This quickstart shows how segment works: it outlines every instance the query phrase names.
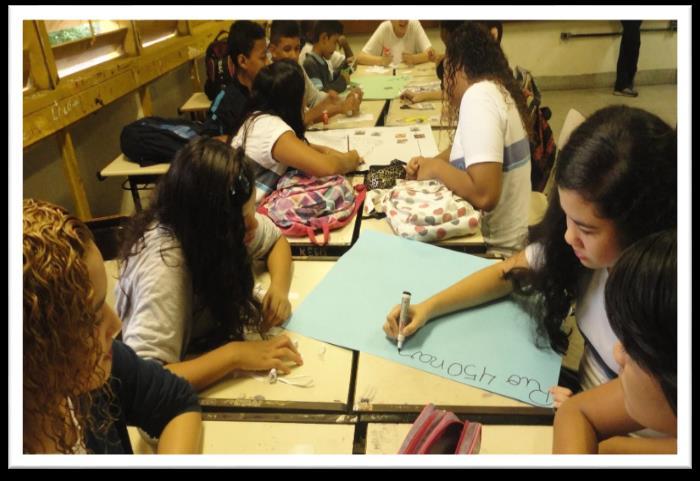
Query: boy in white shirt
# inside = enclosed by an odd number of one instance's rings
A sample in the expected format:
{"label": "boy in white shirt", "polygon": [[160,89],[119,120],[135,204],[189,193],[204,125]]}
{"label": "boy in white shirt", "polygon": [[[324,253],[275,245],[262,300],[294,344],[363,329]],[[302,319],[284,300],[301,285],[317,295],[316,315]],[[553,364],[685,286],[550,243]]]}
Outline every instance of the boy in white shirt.
{"label": "boy in white shirt", "polygon": [[434,54],[431,44],[419,21],[415,20],[387,20],[380,25],[365,45],[357,57],[358,64],[371,65],[384,65],[405,63],[409,65],[427,62]]}

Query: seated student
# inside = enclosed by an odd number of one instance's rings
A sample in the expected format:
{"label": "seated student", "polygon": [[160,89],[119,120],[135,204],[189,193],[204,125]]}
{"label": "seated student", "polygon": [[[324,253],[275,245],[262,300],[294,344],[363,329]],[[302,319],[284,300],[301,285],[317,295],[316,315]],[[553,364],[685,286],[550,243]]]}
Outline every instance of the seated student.
{"label": "seated student", "polygon": [[[443,87],[442,83],[444,72],[444,54],[433,54],[429,60],[436,62],[436,75],[441,81],[441,86],[440,90],[427,92],[416,92],[408,90],[401,95],[401,99],[413,103],[435,100],[443,100]],[[442,41],[446,45],[450,34],[459,28],[465,21],[460,20],[444,20],[440,22],[440,36]]]}
{"label": "seated student", "polygon": [[[348,41],[345,35],[340,34],[338,38],[338,45],[342,48],[343,53],[335,49],[327,61],[330,72],[342,70],[345,66],[352,66],[356,59]],[[302,47],[299,56],[299,62],[303,67],[306,57],[306,55],[313,50],[313,32],[316,21],[301,21],[302,37]]]}
{"label": "seated student", "polygon": [[[115,290],[117,311],[123,320],[122,338],[138,355],[161,362],[173,372],[185,378],[199,391],[237,370],[268,370],[274,368],[283,373],[291,371],[286,361],[302,364],[302,360],[289,338],[282,336],[263,341],[243,341],[245,327],[262,333],[286,320],[291,311],[288,295],[291,279],[291,251],[288,243],[271,221],[255,212],[255,187],[252,167],[241,154],[218,140],[201,137],[192,140],[178,152],[168,171],[158,182],[153,202],[147,209],[137,214],[126,226],[120,251],[120,279]],[[265,260],[271,277],[270,287],[261,302],[255,298],[252,264],[254,259]]]}
{"label": "seated student", "polygon": [[[675,131],[659,118],[643,110],[620,106],[612,106],[597,111],[575,130],[559,155],[554,192],[542,222],[532,229],[527,248],[506,260],[476,272],[420,303],[410,306],[410,322],[402,332],[409,337],[427,322],[448,313],[476,306],[518,292],[528,303],[528,310],[537,323],[537,330],[557,352],[564,354],[568,347],[568,335],[562,327],[574,304],[577,325],[585,340],[584,350],[578,370],[579,387],[587,390],[613,379],[621,370],[612,352],[617,338],[610,326],[603,304],[603,296],[609,269],[614,266],[623,249],[644,236],[676,226],[676,179],[677,159]],[[390,336],[396,338],[399,307],[395,306],[389,313],[383,330]],[[578,387],[571,388],[557,387],[551,389],[556,408]]]}
{"label": "seated student", "polygon": [[380,24],[357,57],[358,64],[369,65],[384,65],[404,63],[411,65],[427,62],[434,54],[431,44],[421,25],[418,20],[387,20]]}
{"label": "seated student", "polygon": [[[595,388],[576,395],[564,402],[555,414],[553,452],[557,454],[572,454],[599,453],[614,454],[675,453],[677,426],[676,412],[677,384],[677,290],[676,231],[664,231],[641,239],[625,250],[611,271],[605,289],[605,308],[613,331],[619,340],[615,345],[615,358],[620,366],[619,377]],[[643,428],[650,428],[667,436],[661,439],[623,436]]]}
{"label": "seated student", "polygon": [[[355,88],[343,99],[338,97],[337,92],[330,90],[326,93],[321,91],[313,85],[307,74],[303,71],[305,86],[304,102],[306,109],[304,113],[304,125],[307,126],[322,121],[324,111],[331,117],[340,113],[355,115],[359,114],[359,107],[362,100],[362,90]],[[300,32],[298,21],[274,20],[271,25],[270,42],[269,49],[273,61],[288,59],[298,62],[299,58]]]}
{"label": "seated student", "polygon": [[152,436],[159,437],[158,454],[200,453],[201,415],[197,397],[189,384],[157,364],[140,359],[130,348],[113,339],[119,333],[121,322],[110,306],[105,303],[107,280],[104,264],[91,232],[82,222],[61,208],[46,202],[28,199],[23,202],[23,450],[26,454],[51,453],[76,454],[133,454],[126,425],[140,426]]}
{"label": "seated student", "polygon": [[247,118],[232,141],[233,148],[243,147],[247,156],[255,162],[255,180],[257,191],[256,203],[275,189],[279,178],[290,168],[298,169],[310,175],[320,177],[337,174],[345,174],[356,170],[362,160],[355,149],[345,154],[328,147],[308,144],[303,137],[305,131],[302,116],[302,109],[304,93],[303,69],[293,60],[284,59],[275,62],[260,71],[255,81]]}
{"label": "seated student", "polygon": [[511,255],[525,247],[528,226],[527,222],[531,189],[530,176],[530,156],[526,108],[522,93],[514,79],[502,50],[482,27],[472,22],[466,22],[453,33],[447,41],[445,89],[449,102],[448,117],[452,119],[460,112],[452,149],[432,158],[420,157],[412,158],[407,166],[407,177],[420,180],[437,179],[476,208],[485,211],[482,221],[482,231],[487,247],[487,253],[498,255]]}
{"label": "seated student", "polygon": [[204,124],[205,133],[210,136],[233,135],[233,128],[239,121],[244,112],[254,78],[262,67],[268,64],[265,34],[264,28],[257,23],[245,20],[238,20],[231,25],[228,37],[229,62],[233,62],[234,75],[231,83],[219,93],[212,103],[207,115],[207,119]]}
{"label": "seated student", "polygon": [[313,37],[313,49],[306,55],[305,60],[301,64],[309,77],[316,87],[323,91],[334,90],[337,92],[343,92],[346,88],[349,81],[349,75],[338,70],[329,68],[329,62],[333,53],[336,52],[336,47],[338,43],[338,38],[343,34],[343,26],[338,20],[318,20],[315,25]]}

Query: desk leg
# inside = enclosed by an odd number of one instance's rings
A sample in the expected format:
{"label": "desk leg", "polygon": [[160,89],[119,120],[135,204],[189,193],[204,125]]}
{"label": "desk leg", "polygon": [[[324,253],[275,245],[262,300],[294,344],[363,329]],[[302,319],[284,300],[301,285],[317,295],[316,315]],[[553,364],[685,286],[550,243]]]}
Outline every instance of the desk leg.
{"label": "desk leg", "polygon": [[133,176],[128,177],[129,181],[130,189],[136,212],[140,212],[142,209],[142,207],[139,194],[137,185]]}

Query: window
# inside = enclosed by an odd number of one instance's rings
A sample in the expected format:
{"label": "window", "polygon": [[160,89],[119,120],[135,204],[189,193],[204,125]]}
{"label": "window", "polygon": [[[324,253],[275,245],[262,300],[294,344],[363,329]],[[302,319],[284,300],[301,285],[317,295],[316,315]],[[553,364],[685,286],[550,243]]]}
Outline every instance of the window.
{"label": "window", "polygon": [[56,21],[45,21],[45,25],[56,63],[59,79],[74,73],[104,62],[124,55],[124,41],[127,31],[126,26],[117,21],[105,20],[60,20]]}
{"label": "window", "polygon": [[140,20],[135,22],[139,34],[142,47],[146,48],[155,44],[177,36],[178,32],[178,20]]}

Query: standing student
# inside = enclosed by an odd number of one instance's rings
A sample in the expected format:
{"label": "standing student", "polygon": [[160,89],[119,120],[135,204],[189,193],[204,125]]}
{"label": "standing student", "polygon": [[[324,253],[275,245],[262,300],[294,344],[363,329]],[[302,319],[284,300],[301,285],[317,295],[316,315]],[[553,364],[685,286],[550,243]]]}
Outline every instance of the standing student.
{"label": "standing student", "polygon": [[[645,111],[621,106],[612,106],[597,111],[574,131],[560,154],[555,176],[556,188],[542,222],[533,228],[527,248],[510,258],[475,273],[429,298],[410,307],[410,321],[403,333],[408,337],[430,320],[448,313],[476,306],[508,295],[514,291],[526,295],[539,334],[548,340],[554,351],[565,353],[568,347],[568,334],[561,328],[574,304],[576,321],[586,343],[578,372],[580,387],[589,389],[609,381],[619,373],[620,367],[613,354],[613,347],[617,339],[606,316],[603,297],[609,269],[615,264],[623,249],[644,236],[676,226],[676,135],[674,130],[659,118]],[[385,332],[393,338],[397,335],[399,309],[397,305],[391,311],[384,326]],[[555,407],[572,393],[568,388],[553,388]]]}
{"label": "standing student", "polygon": [[411,65],[427,62],[434,54],[430,41],[418,20],[388,20],[381,23],[367,42],[357,57],[358,64],[369,65],[384,65],[405,63]]}
{"label": "standing student", "polygon": [[[303,71],[305,84],[304,101],[305,108],[304,115],[304,125],[307,126],[322,121],[325,112],[329,118],[340,113],[354,115],[359,114],[359,107],[362,100],[362,90],[355,88],[342,100],[333,89],[326,92],[321,91],[312,83],[307,74]],[[299,51],[300,39],[299,23],[295,21],[279,20],[273,20],[271,27],[269,50],[273,61],[288,59],[299,62],[300,55]]]}
{"label": "standing student", "polygon": [[343,25],[338,20],[320,20],[316,22],[312,39],[313,47],[307,54],[301,63],[306,73],[317,88],[324,91],[333,90],[340,93],[345,90],[349,81],[349,75],[341,72],[340,68],[338,69],[329,68],[329,63],[333,54],[336,50],[339,38],[343,32]]}
{"label": "standing student", "polygon": [[617,64],[616,79],[613,94],[618,96],[637,97],[638,93],[634,88],[634,78],[636,74],[641,42],[640,29],[642,21],[631,20],[621,21],[623,30],[621,40]]}
{"label": "standing student", "polygon": [[530,195],[530,151],[526,125],[528,117],[522,92],[513,77],[505,55],[483,27],[472,22],[466,22],[449,36],[446,54],[445,91],[449,101],[448,117],[452,119],[459,114],[457,129],[452,147],[433,158],[419,157],[412,158],[407,166],[408,178],[439,180],[455,193],[485,213],[482,219],[482,231],[487,247],[487,252],[496,255],[511,255],[525,246]]}
{"label": "standing student", "polygon": [[280,177],[290,168],[298,169],[312,176],[320,177],[337,174],[345,174],[356,170],[362,160],[355,149],[344,154],[329,147],[308,144],[304,137],[305,130],[302,113],[304,92],[303,69],[294,61],[285,59],[274,62],[260,71],[255,81],[247,118],[238,131],[232,142],[234,148],[242,147],[248,157],[255,162],[255,183],[257,187],[257,204],[265,196],[274,190]]}
{"label": "standing student", "polygon": [[157,364],[142,360],[128,347],[114,340],[122,323],[105,301],[107,281],[104,263],[90,231],[82,222],[61,208],[44,202],[27,199],[23,205],[23,453],[104,454],[132,453],[126,424],[138,426],[159,439],[158,453],[196,453],[200,451],[201,415],[196,396],[190,385]]}
{"label": "standing student", "polygon": [[[611,271],[605,289],[605,306],[612,330],[619,339],[615,346],[614,355],[620,367],[619,378],[568,399],[557,411],[554,422],[554,436],[553,451],[560,454],[603,453],[612,454],[675,453],[677,428],[676,410],[677,388],[677,247],[675,231],[664,231],[641,239],[625,250]],[[622,436],[644,428],[650,428],[669,436],[661,439]]]}
{"label": "standing student", "polygon": [[230,28],[228,38],[229,61],[232,65],[234,73],[231,83],[220,92],[211,104],[204,126],[206,134],[213,136],[232,135],[234,126],[239,123],[240,119],[244,112],[252,84],[259,70],[269,63],[267,57],[267,48],[264,28],[257,23],[245,20],[240,20],[233,23]]}
{"label": "standing student", "polygon": [[[252,168],[240,151],[235,151],[223,142],[202,137],[192,140],[178,152],[169,170],[159,181],[152,205],[127,223],[120,253],[120,277],[116,290],[117,311],[124,321],[122,332],[124,341],[143,357],[159,361],[172,371],[188,380],[199,391],[236,370],[277,370],[286,374],[290,369],[288,362],[302,364],[301,357],[286,335],[263,341],[244,341],[244,329],[263,332],[287,319],[291,311],[288,295],[291,279],[291,251],[288,243],[271,221],[255,212],[255,186]],[[261,302],[254,297],[253,259],[264,260],[270,273],[271,285]]]}

